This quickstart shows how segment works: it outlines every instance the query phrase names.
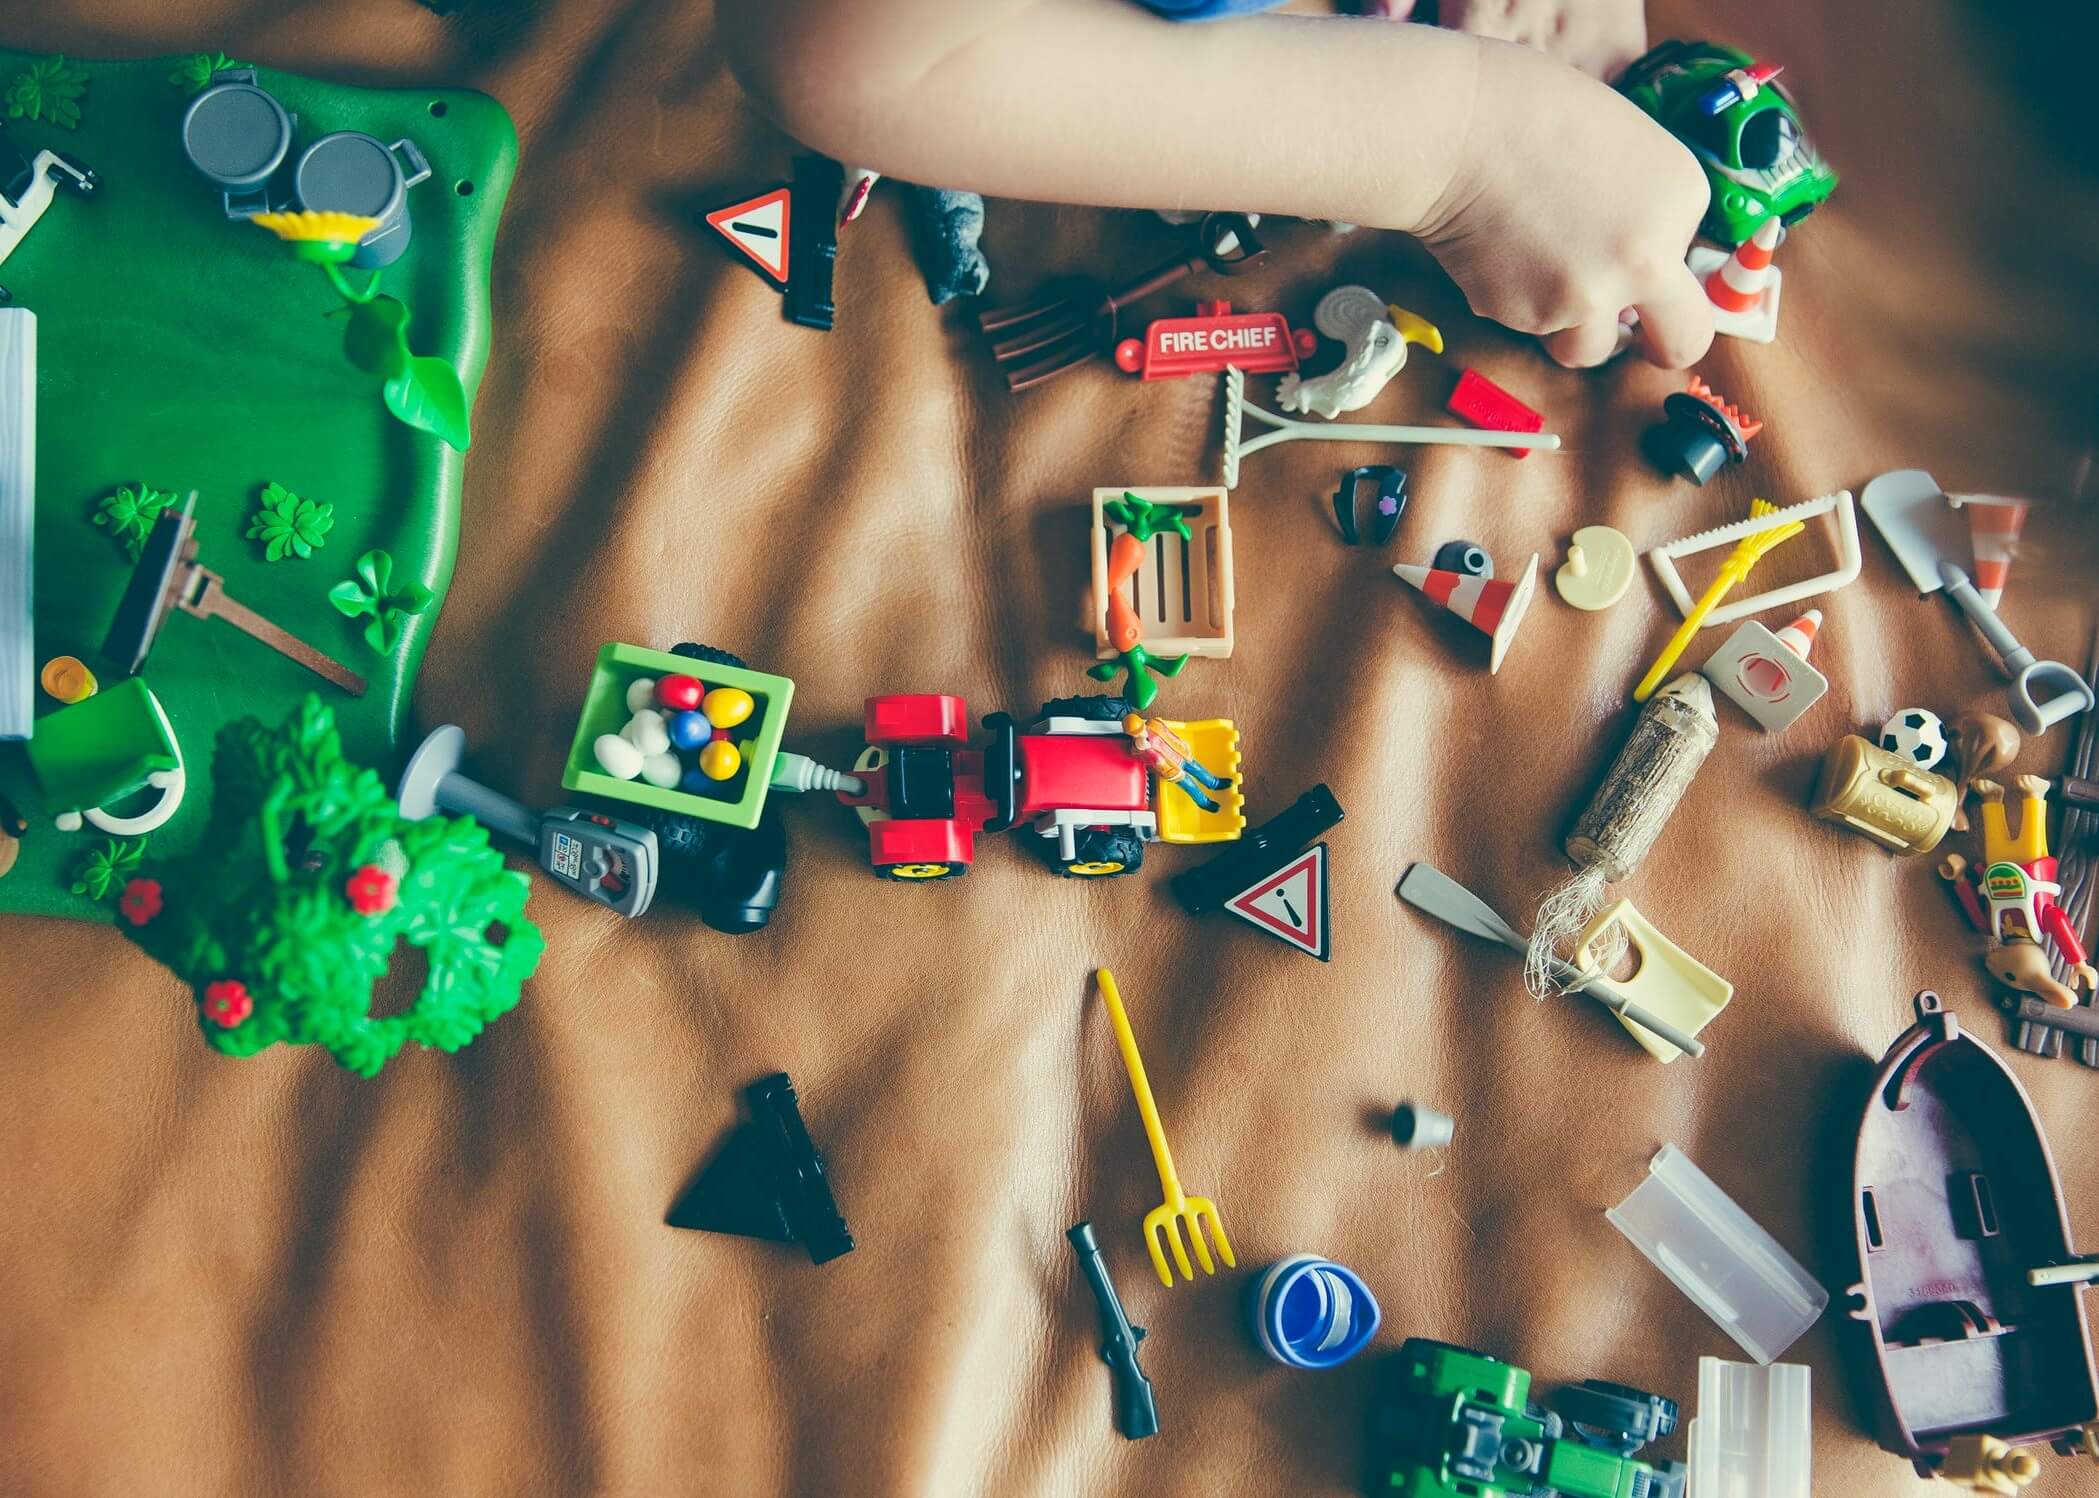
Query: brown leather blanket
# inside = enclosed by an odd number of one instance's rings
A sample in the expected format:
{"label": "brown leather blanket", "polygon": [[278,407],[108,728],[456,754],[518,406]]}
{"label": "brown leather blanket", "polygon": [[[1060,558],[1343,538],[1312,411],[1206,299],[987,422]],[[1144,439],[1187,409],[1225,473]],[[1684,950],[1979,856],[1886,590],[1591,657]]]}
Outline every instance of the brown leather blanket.
{"label": "brown leather blanket", "polygon": [[[1850,1284],[1849,1146],[1868,1070],[1927,986],[2008,1055],[2053,1134],[2075,1225],[2099,1246],[2099,1162],[2082,1144],[2099,1077],[2074,1061],[2011,1054],[1967,928],[1929,868],[1809,818],[1815,766],[1834,738],[1916,703],[1945,714],[2002,703],[1985,659],[1944,603],[1918,600],[1870,531],[1863,580],[1822,602],[1829,698],[1789,733],[1765,736],[1723,702],[1723,740],[1652,856],[1618,891],[1738,987],[1703,1059],[1659,1066],[1585,1000],[1529,1001],[1513,958],[1429,923],[1392,894],[1407,863],[1427,858],[1518,917],[1565,868],[1557,844],[1630,723],[1625,694],[1675,622],[1651,576],[1600,616],[1541,596],[1505,667],[1386,570],[1462,535],[1511,568],[1594,521],[1647,543],[1915,465],[1957,490],[2061,496],[2099,425],[2099,203],[2087,110],[2091,25],[1942,0],[1725,4],[1657,4],[1654,35],[1720,35],[1780,60],[1844,186],[1784,250],[1784,329],[1774,348],[1722,342],[1702,373],[1767,424],[1748,461],[1701,491],[1646,468],[1635,441],[1677,379],[1639,365],[1574,375],[1469,314],[1429,260],[1395,239],[1276,224],[1269,267],[1189,290],[1307,319],[1322,288],[1358,279],[1441,324],[1449,354],[1417,357],[1366,417],[1434,420],[1457,367],[1477,366],[1547,411],[1559,456],[1410,450],[1414,499],[1389,554],[1341,547],[1323,515],[1338,467],[1379,453],[1298,445],[1252,458],[1234,498],[1239,649],[1168,684],[1169,709],[1237,720],[1257,820],[1324,779],[1348,811],[1332,838],[1334,960],[1322,966],[1224,916],[1183,917],[1164,882],[1195,855],[1162,847],[1137,878],[1095,885],[1056,879],[1024,848],[991,841],[969,879],[924,890],[877,883],[853,819],[820,797],[793,806],[789,891],[769,931],[732,941],[672,908],[628,924],[541,881],[531,907],[550,949],[521,1006],[456,1058],[412,1051],[368,1083],[305,1051],[223,1060],[201,1046],[187,993],[109,930],[0,922],[0,1489],[12,1494],[1343,1493],[1356,1479],[1377,1355],[1326,1375],[1282,1370],[1250,1345],[1241,1307],[1249,1269],[1310,1249],[1362,1272],[1384,1306],[1378,1354],[1416,1334],[1492,1349],[1554,1385],[1593,1374],[1695,1400],[1697,1357],[1738,1351],[1602,1217],[1674,1140],[1838,1296],[1790,1358],[1814,1366],[1817,1493],[1872,1498],[1916,1491],[1907,1465],[1873,1447]],[[844,237],[834,334],[798,331],[692,215],[784,170],[790,146],[746,105],[713,43],[706,0],[487,0],[450,23],[399,0],[45,0],[0,21],[10,44],[101,57],[214,49],[347,81],[471,83],[510,107],[525,145],[495,264],[496,347],[478,408],[458,572],[416,693],[421,724],[464,724],[483,779],[548,806],[598,644],[705,639],[797,680],[793,744],[834,764],[851,759],[865,694],[963,693],[977,714],[1087,689],[1076,616],[1092,487],[1212,481],[1219,396],[1210,380],[1141,385],[1101,366],[1009,398],[962,313],[926,304],[893,188]],[[860,1248],[820,1269],[792,1248],[665,1227],[668,1206],[741,1115],[740,1087],[789,1070]],[[1162,1291],[1138,1240],[1158,1187],[1089,970],[1119,973],[1185,1181],[1220,1203],[1241,1268]],[[1108,275],[1158,258],[1169,232],[1147,216],[995,203],[988,246],[1003,298],[1069,269]],[[2006,615],[2041,654],[2084,660],[2099,547],[2089,508],[2035,516]],[[1113,1434],[1093,1312],[1062,1232],[1090,1216],[1145,1342],[1165,1430],[1135,1446]],[[1382,1130],[1404,1097],[1457,1116],[1453,1149],[1403,1155]],[[2019,768],[2059,774],[2073,729],[2032,742]],[[2050,1458],[2040,1492],[2092,1481]],[[1286,107],[1318,116],[1315,79]]]}

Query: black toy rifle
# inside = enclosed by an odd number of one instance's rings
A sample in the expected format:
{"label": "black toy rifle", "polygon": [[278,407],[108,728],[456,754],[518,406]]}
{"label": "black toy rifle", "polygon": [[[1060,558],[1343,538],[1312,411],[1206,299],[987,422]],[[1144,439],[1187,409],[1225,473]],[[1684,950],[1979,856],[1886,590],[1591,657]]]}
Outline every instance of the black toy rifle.
{"label": "black toy rifle", "polygon": [[1138,1364],[1138,1345],[1147,1333],[1130,1322],[1103,1261],[1089,1221],[1081,1221],[1067,1232],[1098,1305],[1103,1341],[1099,1351],[1114,1375],[1117,1430],[1128,1439],[1140,1440],[1158,1433],[1158,1421],[1151,1383]]}

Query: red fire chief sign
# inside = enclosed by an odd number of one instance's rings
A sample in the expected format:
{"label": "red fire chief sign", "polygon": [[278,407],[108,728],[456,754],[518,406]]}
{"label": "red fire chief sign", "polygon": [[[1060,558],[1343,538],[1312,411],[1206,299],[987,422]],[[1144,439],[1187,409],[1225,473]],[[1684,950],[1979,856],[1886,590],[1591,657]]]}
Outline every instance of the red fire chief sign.
{"label": "red fire chief sign", "polygon": [[1115,361],[1122,370],[1150,380],[1219,373],[1233,365],[1250,374],[1296,372],[1300,358],[1310,356],[1318,342],[1311,330],[1292,330],[1280,312],[1232,314],[1229,302],[1199,302],[1194,317],[1154,320],[1143,339],[1125,339],[1116,348]]}

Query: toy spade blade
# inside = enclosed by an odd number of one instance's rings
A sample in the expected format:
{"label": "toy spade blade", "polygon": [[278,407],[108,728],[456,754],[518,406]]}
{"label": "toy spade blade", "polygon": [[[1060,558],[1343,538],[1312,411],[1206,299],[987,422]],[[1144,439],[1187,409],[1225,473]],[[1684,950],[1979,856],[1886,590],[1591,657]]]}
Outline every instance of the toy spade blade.
{"label": "toy spade blade", "polygon": [[785,1072],[766,1077],[746,1090],[753,1116],[738,1127],[675,1205],[666,1219],[670,1226],[804,1244],[812,1263],[821,1264],[851,1251],[856,1246],[827,1182],[823,1161],[809,1138],[791,1081]]}

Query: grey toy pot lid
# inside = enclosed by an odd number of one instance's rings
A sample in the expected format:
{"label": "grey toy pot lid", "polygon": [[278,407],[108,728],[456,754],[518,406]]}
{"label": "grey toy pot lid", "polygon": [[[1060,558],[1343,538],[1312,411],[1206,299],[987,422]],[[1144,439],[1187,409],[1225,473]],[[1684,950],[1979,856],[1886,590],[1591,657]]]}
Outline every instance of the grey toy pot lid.
{"label": "grey toy pot lid", "polygon": [[387,221],[399,211],[405,191],[403,173],[391,150],[375,137],[358,132],[337,132],[314,141],[301,155],[294,171],[294,185],[299,203],[308,210],[342,212]]}
{"label": "grey toy pot lid", "polygon": [[206,177],[226,188],[250,188],[267,180],[283,160],[292,138],[292,122],[281,104],[267,92],[248,82],[227,82],[213,86],[193,100],[182,119],[182,145],[189,160]]}

